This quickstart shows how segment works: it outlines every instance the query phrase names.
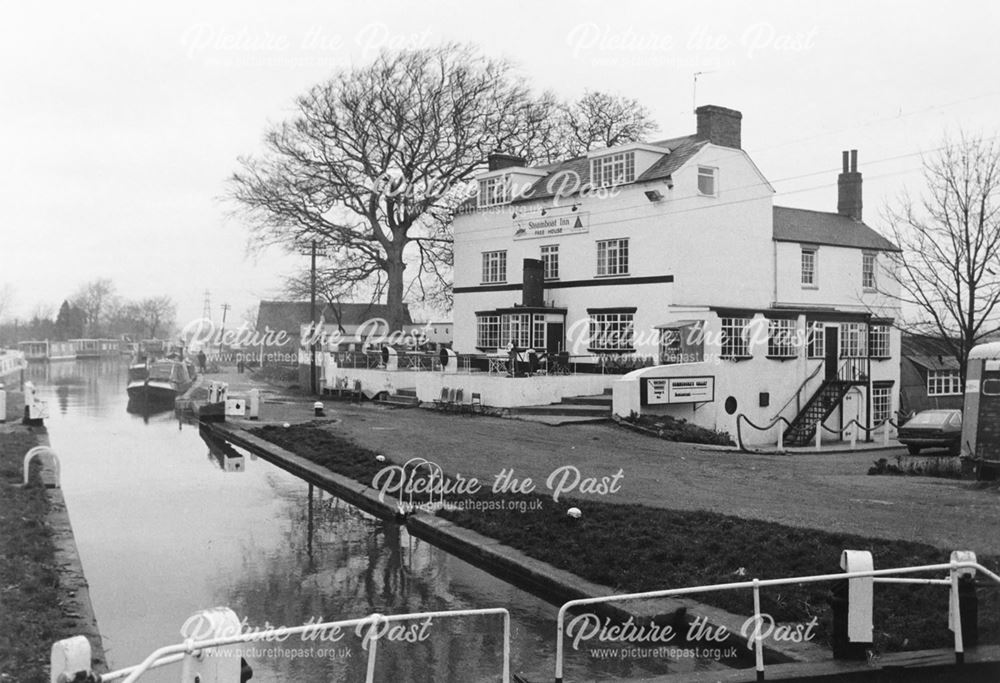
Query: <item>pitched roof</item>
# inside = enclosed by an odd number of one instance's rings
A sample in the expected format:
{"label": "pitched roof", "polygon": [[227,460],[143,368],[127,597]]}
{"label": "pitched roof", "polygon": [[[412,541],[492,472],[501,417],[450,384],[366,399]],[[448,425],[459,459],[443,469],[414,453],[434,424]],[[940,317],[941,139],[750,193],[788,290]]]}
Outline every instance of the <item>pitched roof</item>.
{"label": "pitched roof", "polygon": [[862,222],[836,213],[823,212],[774,206],[773,211],[773,240],[779,241],[799,242],[885,251],[901,251],[898,247],[879,233]]}
{"label": "pitched roof", "polygon": [[[257,323],[257,331],[263,331],[266,327],[273,331],[283,330],[290,335],[299,335],[301,325],[310,322],[311,306],[310,302],[288,301],[260,301]],[[339,304],[336,310],[328,303],[317,302],[318,314],[328,323],[335,323],[339,320],[342,326],[356,326],[368,320],[378,318],[389,319],[389,309],[387,305],[380,304],[347,303]],[[408,307],[404,305],[404,318],[401,324],[410,325],[412,321]]]}
{"label": "pitched roof", "polygon": [[[664,179],[686,163],[708,141],[695,135],[689,135],[645,144],[664,148],[664,152],[668,152],[637,178],[636,183]],[[536,168],[549,172],[533,184],[523,197],[514,199],[511,203],[515,204],[553,197],[559,188],[559,184],[553,184],[550,188],[550,179],[560,174],[574,174],[579,180],[574,185],[578,188],[589,186],[591,182],[591,166],[589,157],[583,156]]]}

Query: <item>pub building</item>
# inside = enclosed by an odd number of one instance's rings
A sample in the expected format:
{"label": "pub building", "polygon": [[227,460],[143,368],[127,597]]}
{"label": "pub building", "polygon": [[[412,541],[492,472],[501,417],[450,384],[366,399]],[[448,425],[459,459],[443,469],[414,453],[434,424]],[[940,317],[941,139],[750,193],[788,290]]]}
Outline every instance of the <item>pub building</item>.
{"label": "pub building", "polygon": [[[853,421],[871,429],[893,415],[898,405],[900,339],[891,323],[899,314],[887,257],[898,248],[862,221],[862,180],[856,150],[843,152],[836,211],[826,212],[774,206],[773,188],[741,146],[741,112],[709,104],[696,109],[697,131],[692,135],[591,151],[584,156],[541,167],[528,167],[520,158],[496,153],[478,179],[478,194],[454,216],[454,347],[460,353],[501,354],[510,343],[591,372],[635,370],[609,378],[616,414],[667,414],[735,435],[739,414],[761,427],[782,416],[792,424],[763,431],[743,428],[745,443],[774,443],[779,428],[790,445],[813,439],[817,420],[836,432]],[[851,426],[841,437],[822,429],[825,439],[850,438]]]}

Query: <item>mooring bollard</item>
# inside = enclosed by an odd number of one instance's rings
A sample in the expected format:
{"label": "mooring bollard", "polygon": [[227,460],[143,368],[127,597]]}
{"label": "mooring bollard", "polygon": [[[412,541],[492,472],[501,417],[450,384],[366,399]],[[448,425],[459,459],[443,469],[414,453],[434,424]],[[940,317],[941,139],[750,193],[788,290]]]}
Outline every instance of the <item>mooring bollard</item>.
{"label": "mooring bollard", "polygon": [[318,401],[313,404],[314,412],[314,417],[325,417],[324,404],[320,401]]}
{"label": "mooring bollard", "polygon": [[30,462],[36,456],[51,455],[54,466],[55,481],[53,488],[61,488],[61,466],[57,455],[49,446],[37,446],[30,449],[24,457],[23,464],[23,486],[27,486],[29,482],[30,468]]}
{"label": "mooring bollard", "polygon": [[6,411],[7,393],[5,389],[0,389],[0,423],[6,423]]}
{"label": "mooring bollard", "polygon": [[47,403],[37,398],[37,390],[34,384],[30,381],[24,383],[24,413],[23,424],[31,426],[43,426],[44,420],[49,417]]}
{"label": "mooring bollard", "polygon": [[[872,647],[873,621],[873,579],[869,577],[859,577],[835,582],[829,600],[832,609],[833,621],[832,643],[834,659],[867,659],[867,650]],[[841,558],[841,567],[845,572],[868,571],[874,568],[870,551],[843,550]]]}
{"label": "mooring bollard", "polygon": [[51,647],[50,664],[50,683],[65,683],[80,680],[89,680],[92,653],[90,644],[86,636],[77,636],[58,641]]}

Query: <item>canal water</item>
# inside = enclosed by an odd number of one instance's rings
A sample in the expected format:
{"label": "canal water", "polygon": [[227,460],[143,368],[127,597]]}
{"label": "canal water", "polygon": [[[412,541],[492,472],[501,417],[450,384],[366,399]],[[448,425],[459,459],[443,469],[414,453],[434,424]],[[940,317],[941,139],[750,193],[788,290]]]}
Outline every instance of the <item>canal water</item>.
{"label": "canal water", "polygon": [[[27,372],[49,404],[49,438],[62,463],[62,484],[98,622],[112,669],[137,664],[157,647],[182,642],[181,627],[198,609],[229,606],[252,628],[361,617],[376,611],[384,614],[505,606],[512,614],[512,670],[546,682],[553,677],[556,607],[409,535],[404,527],[378,520],[262,460],[247,457],[238,471],[227,471],[225,459],[204,442],[196,426],[179,422],[171,412],[145,416],[127,413],[125,361],[95,360],[32,365]],[[469,617],[414,625],[391,642],[379,640],[376,681],[500,681],[503,628],[498,617]],[[249,659],[256,681],[364,681],[367,652],[353,630],[341,634],[321,633],[255,644]],[[569,650],[565,680],[641,678],[663,673],[717,667],[709,660],[664,663],[662,659],[601,659],[585,649]],[[142,678],[153,681],[178,681],[177,666]]]}

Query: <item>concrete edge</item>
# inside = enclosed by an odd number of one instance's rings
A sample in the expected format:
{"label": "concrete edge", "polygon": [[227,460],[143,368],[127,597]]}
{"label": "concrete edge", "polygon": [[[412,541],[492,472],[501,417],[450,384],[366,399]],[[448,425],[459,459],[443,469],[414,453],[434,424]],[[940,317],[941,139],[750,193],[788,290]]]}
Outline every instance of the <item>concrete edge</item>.
{"label": "concrete edge", "polygon": [[[452,553],[479,568],[514,584],[557,606],[574,599],[613,595],[622,591],[588,581],[574,574],[528,556],[518,550],[432,514],[419,511],[406,518],[406,528],[416,536]],[[242,426],[223,423],[203,423],[202,427],[214,435],[253,452],[267,461],[333,493],[344,500],[381,519],[395,519],[398,511],[397,500],[391,497],[381,500],[375,489],[339,474],[247,432]],[[745,649],[745,639],[739,636],[740,628],[747,618],[686,598],[647,600],[636,609],[635,603],[608,603],[594,608],[595,612],[621,620],[631,617],[641,622],[656,619],[686,629],[695,616],[706,616],[713,625],[726,627],[729,633],[728,645],[737,645],[752,660],[752,652]],[[770,662],[818,661],[832,656],[828,649],[812,643],[772,643],[765,643],[765,658]]]}

